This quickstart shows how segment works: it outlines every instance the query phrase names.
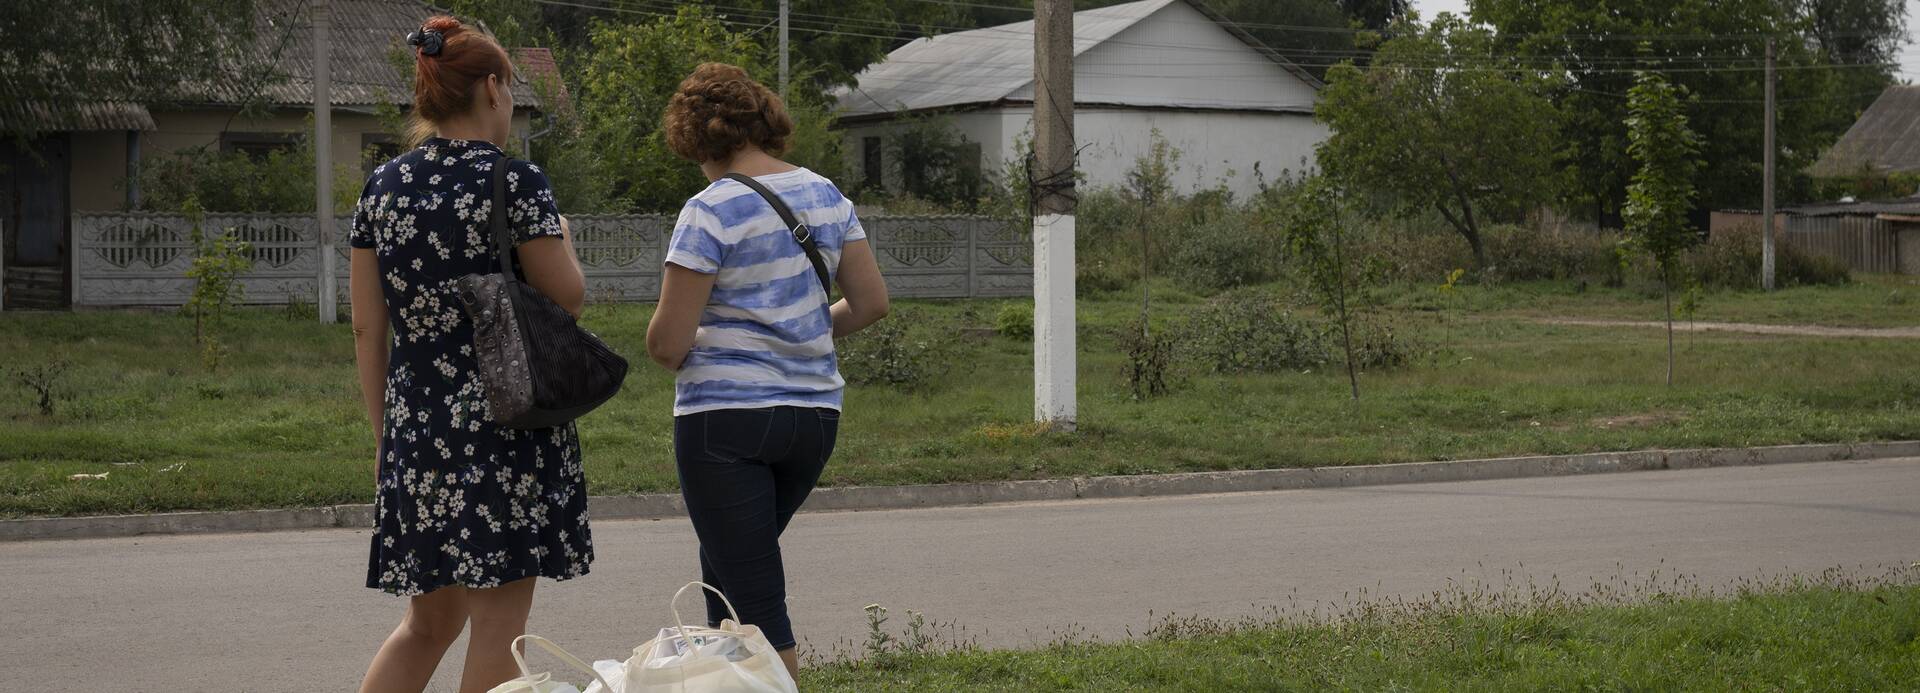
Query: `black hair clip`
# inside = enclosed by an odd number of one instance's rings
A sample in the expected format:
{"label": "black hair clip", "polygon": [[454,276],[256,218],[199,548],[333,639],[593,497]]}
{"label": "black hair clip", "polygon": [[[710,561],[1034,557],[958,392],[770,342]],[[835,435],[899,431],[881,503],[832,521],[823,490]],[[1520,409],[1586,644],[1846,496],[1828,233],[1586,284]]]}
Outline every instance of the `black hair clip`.
{"label": "black hair clip", "polygon": [[407,37],[407,43],[418,48],[421,55],[434,56],[440,53],[444,45],[444,35],[440,31],[423,28],[410,33]]}

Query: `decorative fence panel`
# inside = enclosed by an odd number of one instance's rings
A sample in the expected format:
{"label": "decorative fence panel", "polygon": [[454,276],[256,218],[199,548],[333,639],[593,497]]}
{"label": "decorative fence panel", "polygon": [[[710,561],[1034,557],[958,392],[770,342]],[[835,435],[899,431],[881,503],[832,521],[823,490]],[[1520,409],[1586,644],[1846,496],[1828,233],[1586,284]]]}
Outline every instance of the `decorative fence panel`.
{"label": "decorative fence panel", "polygon": [[[968,216],[879,216],[862,219],[892,294],[903,299],[1030,296],[1032,283],[1032,248],[1029,236],[1018,224],[1004,219]],[[193,283],[185,276],[194,255],[191,224],[182,215],[143,213],[84,213],[74,215],[74,305],[92,307],[139,306],[179,306],[189,298]],[[674,218],[662,215],[569,215],[574,240],[588,284],[590,302],[647,302],[657,299],[662,265]],[[230,230],[252,246],[254,268],[241,279],[247,302],[261,304],[314,303],[317,297],[320,249],[311,215],[213,215],[207,215],[201,228]],[[336,296],[343,306],[348,300],[347,217],[336,217],[332,251],[336,254]]]}

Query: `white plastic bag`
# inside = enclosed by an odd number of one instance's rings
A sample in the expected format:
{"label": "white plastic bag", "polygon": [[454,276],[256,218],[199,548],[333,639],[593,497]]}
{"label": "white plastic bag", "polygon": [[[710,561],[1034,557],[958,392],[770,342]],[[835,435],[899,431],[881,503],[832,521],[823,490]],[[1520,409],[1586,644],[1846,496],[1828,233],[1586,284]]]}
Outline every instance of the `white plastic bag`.
{"label": "white plastic bag", "polygon": [[[677,592],[671,606],[677,626],[662,629],[656,638],[636,648],[625,664],[625,676],[620,688],[608,687],[612,693],[798,693],[796,684],[775,650],[758,627],[740,624],[737,612],[718,590],[701,582],[692,582]],[[686,625],[677,610],[677,603],[687,590],[702,588],[720,596],[734,618],[722,622],[718,629]]]}
{"label": "white plastic bag", "polygon": [[621,689],[613,688],[599,672],[545,638],[534,635],[521,635],[510,645],[510,651],[522,675],[490,689],[488,693],[581,693],[577,687],[563,682],[554,681],[549,673],[531,673],[520,648],[522,641],[533,642],[570,666],[592,676],[595,683],[588,688],[589,692],[596,689],[618,693]]}

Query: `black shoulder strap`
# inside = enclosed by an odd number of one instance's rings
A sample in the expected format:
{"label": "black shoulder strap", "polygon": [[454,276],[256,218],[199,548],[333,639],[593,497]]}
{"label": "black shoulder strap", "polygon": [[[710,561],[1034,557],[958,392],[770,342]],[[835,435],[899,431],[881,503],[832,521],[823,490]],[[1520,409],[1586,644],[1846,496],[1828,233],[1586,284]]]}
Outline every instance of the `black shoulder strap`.
{"label": "black shoulder strap", "polygon": [[492,200],[490,210],[491,235],[493,247],[501,266],[501,271],[511,281],[519,281],[514,267],[513,246],[507,222],[506,201],[506,175],[511,159],[503,155],[496,158],[493,165],[492,180]]}
{"label": "black shoulder strap", "polygon": [[826,296],[831,299],[832,294],[830,274],[819,251],[817,242],[812,236],[810,228],[800,222],[789,207],[769,189],[751,177],[738,173],[731,172],[726,174],[726,178],[742,184],[754,191],[767,201],[781,218],[795,240],[802,248],[810,261]]}

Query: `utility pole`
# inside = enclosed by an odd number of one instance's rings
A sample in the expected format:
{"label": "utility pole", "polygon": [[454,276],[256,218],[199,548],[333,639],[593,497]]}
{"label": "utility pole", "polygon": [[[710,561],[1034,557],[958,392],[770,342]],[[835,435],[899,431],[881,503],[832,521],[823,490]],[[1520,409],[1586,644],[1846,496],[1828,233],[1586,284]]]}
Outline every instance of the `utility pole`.
{"label": "utility pole", "polygon": [[789,22],[790,0],[780,0],[779,7],[779,93],[783,101],[787,98],[789,78]]}
{"label": "utility pole", "polygon": [[315,132],[313,142],[315,148],[316,218],[316,244],[320,259],[319,265],[317,308],[319,321],[327,325],[337,320],[334,237],[334,222],[332,210],[331,172],[330,41],[330,8],[327,0],[312,0],[315,50],[313,66]]}
{"label": "utility pole", "polygon": [[1764,98],[1765,102],[1764,131],[1762,226],[1763,249],[1762,264],[1762,283],[1764,291],[1773,291],[1776,285],[1775,238],[1775,129],[1776,113],[1775,90],[1775,44],[1773,39],[1767,39],[1766,52]]}
{"label": "utility pole", "polygon": [[1073,130],[1073,0],[1035,0],[1035,80],[1033,160],[1030,164],[1031,195],[1035,206],[1034,228],[1035,366],[1035,420],[1070,431],[1076,424],[1076,339],[1074,242],[1076,196],[1074,186],[1076,151]]}

